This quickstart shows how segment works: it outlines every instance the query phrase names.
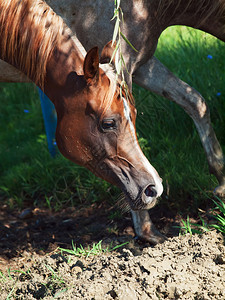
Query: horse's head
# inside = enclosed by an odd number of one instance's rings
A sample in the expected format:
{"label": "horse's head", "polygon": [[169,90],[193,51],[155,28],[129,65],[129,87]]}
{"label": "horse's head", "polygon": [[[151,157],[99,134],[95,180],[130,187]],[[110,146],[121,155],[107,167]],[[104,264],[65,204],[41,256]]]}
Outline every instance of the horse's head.
{"label": "horse's head", "polygon": [[[151,165],[142,152],[138,143],[135,128],[136,110],[124,91],[121,92],[121,88],[112,69],[109,64],[99,64],[98,48],[93,48],[86,55],[83,68],[84,74],[82,77],[72,73],[68,79],[69,96],[65,98],[61,105],[57,106],[58,122],[56,136],[58,146],[62,154],[73,162],[86,167],[96,175],[117,186],[124,192],[132,209],[147,209],[152,207],[156,202],[156,198],[160,196],[163,190],[161,180],[157,172]],[[107,47],[102,54],[105,60],[107,53]],[[70,88],[70,80],[74,86]]]}

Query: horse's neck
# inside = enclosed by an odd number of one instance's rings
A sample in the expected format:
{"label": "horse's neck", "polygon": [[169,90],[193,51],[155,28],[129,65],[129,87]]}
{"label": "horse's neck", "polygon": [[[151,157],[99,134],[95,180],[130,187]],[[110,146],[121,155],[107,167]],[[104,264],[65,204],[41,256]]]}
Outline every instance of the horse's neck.
{"label": "horse's neck", "polygon": [[73,71],[78,74],[82,74],[82,68],[84,59],[85,51],[77,39],[73,37],[70,31],[66,26],[61,18],[54,13],[47,4],[41,1],[31,0],[13,0],[8,2],[0,1],[0,58],[11,64],[20,70],[39,86],[47,88],[49,80],[57,86],[63,85],[66,80],[66,76]]}
{"label": "horse's neck", "polygon": [[48,90],[50,88],[48,86],[49,82],[60,88],[66,87],[66,83],[69,74],[73,73],[77,75],[83,75],[83,69],[84,57],[86,52],[80,43],[76,38],[72,38],[67,36],[62,36],[60,41],[51,56],[47,64],[47,70],[45,84],[45,90]]}
{"label": "horse's neck", "polygon": [[[190,0],[183,0],[177,1],[173,0],[169,0],[164,2],[161,0],[157,10],[161,12],[158,15],[158,21],[162,23],[163,21],[163,29],[173,25],[183,25],[191,27],[202,30],[211,34],[225,41],[225,0],[212,0],[208,1]],[[155,2],[159,2],[158,0]]]}

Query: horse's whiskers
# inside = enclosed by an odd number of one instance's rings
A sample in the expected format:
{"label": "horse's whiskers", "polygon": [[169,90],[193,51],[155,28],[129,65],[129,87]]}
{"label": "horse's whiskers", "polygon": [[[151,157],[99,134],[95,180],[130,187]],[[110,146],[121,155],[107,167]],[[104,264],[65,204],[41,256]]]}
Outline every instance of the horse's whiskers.
{"label": "horse's whiskers", "polygon": [[116,200],[116,205],[117,205],[119,209],[121,209],[123,214],[128,213],[126,212],[130,212],[130,207],[127,201],[126,202],[126,197],[124,193],[121,193],[118,197],[117,202]]}

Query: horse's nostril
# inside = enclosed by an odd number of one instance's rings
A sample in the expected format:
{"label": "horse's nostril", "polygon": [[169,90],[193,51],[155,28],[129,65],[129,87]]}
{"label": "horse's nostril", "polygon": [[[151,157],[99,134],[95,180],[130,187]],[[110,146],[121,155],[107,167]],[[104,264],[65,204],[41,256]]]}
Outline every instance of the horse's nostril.
{"label": "horse's nostril", "polygon": [[151,198],[156,197],[157,193],[155,189],[154,190],[154,186],[151,185],[147,186],[147,187],[144,192],[147,197],[153,197]]}

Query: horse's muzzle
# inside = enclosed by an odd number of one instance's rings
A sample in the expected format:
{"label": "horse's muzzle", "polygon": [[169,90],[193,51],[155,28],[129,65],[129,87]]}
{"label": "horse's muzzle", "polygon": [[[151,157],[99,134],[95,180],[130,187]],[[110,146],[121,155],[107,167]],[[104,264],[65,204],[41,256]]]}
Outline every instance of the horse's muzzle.
{"label": "horse's muzzle", "polygon": [[132,192],[124,191],[127,197],[126,196],[127,202],[128,202],[131,209],[134,210],[150,209],[156,205],[157,201],[157,197],[161,195],[158,195],[157,188],[156,186],[152,184],[148,184],[145,188],[142,189],[141,190],[139,186],[139,191],[140,192],[136,193],[136,198],[134,191],[138,188],[135,186],[134,185],[132,189],[131,187]]}

